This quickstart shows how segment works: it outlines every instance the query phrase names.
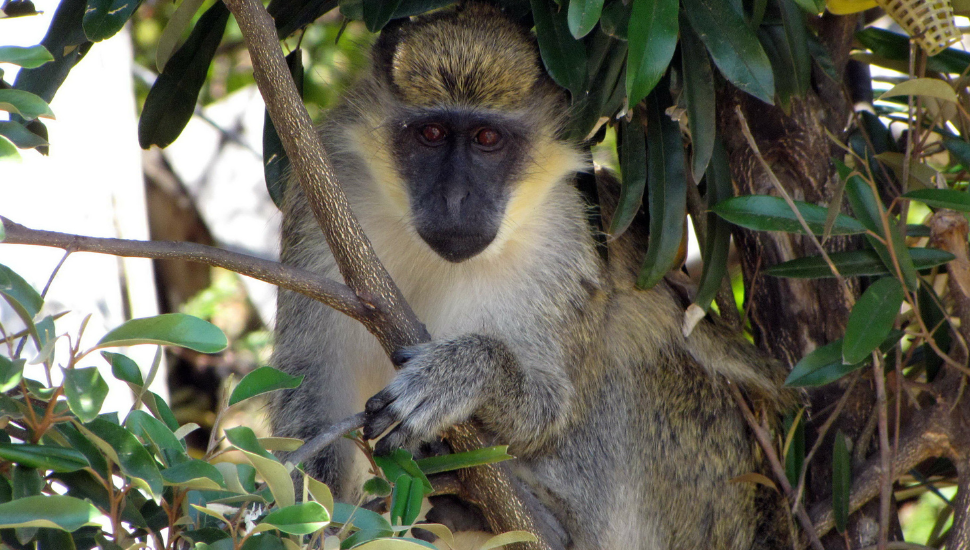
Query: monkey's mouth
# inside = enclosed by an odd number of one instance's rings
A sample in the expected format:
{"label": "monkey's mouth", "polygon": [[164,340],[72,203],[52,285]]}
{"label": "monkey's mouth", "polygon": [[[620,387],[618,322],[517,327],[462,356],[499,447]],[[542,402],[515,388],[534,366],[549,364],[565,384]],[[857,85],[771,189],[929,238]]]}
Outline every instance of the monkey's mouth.
{"label": "monkey's mouth", "polygon": [[448,230],[437,230],[419,227],[418,232],[422,239],[440,256],[449,262],[458,263],[475,256],[487,248],[493,241],[497,233],[497,228],[477,231],[470,231],[464,228],[452,228]]}

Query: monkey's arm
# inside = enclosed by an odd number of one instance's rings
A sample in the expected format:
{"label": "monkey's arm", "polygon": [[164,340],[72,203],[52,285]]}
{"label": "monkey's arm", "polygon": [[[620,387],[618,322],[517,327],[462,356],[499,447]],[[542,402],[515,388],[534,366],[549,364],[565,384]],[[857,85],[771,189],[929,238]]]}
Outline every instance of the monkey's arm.
{"label": "monkey's arm", "polygon": [[392,359],[403,368],[387,387],[369,400],[366,405],[367,421],[364,432],[365,438],[376,438],[396,422],[401,422],[378,443],[375,450],[380,454],[400,446],[412,448],[418,443],[430,439],[449,427],[475,416],[518,453],[527,453],[539,447],[561,428],[568,417],[567,411],[574,391],[570,379],[562,369],[536,361],[525,364],[519,361],[506,343],[494,337],[477,334],[470,334],[451,339],[406,348],[395,353]]}

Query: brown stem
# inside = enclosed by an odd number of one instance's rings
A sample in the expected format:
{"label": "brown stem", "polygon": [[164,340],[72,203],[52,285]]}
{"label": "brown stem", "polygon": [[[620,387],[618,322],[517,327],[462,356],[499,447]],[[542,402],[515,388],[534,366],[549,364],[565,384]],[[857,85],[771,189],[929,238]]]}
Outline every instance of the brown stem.
{"label": "brown stem", "polygon": [[[362,320],[366,328],[375,335],[388,355],[401,347],[430,340],[430,336],[406,302],[380,262],[354,216],[287,69],[272,19],[258,0],[223,0],[235,17],[253,62],[254,78],[305,196],[321,227],[346,283],[373,314]],[[526,530],[534,532],[540,539],[538,543],[515,545],[521,549],[549,549],[549,545],[536,530],[536,525],[523,500],[528,497],[512,485],[510,474],[502,466],[492,465],[470,469],[464,473],[463,486],[467,493],[462,496],[478,504],[484,510],[490,527],[495,531]],[[483,439],[475,428],[466,424],[453,427],[446,436],[456,452],[483,447]]]}
{"label": "brown stem", "polygon": [[346,286],[302,269],[214,247],[188,242],[150,241],[89,237],[28,228],[0,216],[6,233],[3,244],[19,244],[52,247],[72,251],[80,251],[128,257],[139,257],[157,259],[174,259],[199,262],[207,265],[224,268],[305,295],[356,319],[362,321],[370,314],[352,290]]}

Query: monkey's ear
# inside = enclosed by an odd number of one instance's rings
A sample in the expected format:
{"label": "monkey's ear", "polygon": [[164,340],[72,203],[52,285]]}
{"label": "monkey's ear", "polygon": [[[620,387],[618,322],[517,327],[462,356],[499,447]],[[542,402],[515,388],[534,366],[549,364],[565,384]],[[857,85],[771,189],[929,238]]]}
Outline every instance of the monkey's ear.
{"label": "monkey's ear", "polygon": [[394,55],[397,49],[402,36],[401,26],[408,21],[407,17],[392,20],[385,25],[381,32],[372,50],[372,62],[375,70],[375,74],[383,76],[390,74]]}

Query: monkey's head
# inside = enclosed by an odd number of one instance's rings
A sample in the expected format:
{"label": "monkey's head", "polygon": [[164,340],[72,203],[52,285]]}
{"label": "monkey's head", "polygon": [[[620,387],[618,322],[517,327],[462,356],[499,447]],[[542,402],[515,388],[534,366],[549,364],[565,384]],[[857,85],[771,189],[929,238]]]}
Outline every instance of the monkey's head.
{"label": "monkey's head", "polygon": [[464,4],[456,8],[392,24],[384,30],[374,48],[371,84],[380,90],[371,92],[372,102],[380,103],[372,113],[362,113],[370,128],[387,147],[369,151],[365,143],[357,142],[376,167],[377,181],[397,211],[389,215],[410,220],[411,227],[434,252],[450,262],[460,262],[484,252],[498,251],[514,238],[545,199],[549,191],[583,165],[583,157],[560,137],[566,105],[564,94],[543,71],[537,47],[529,31],[506,17],[498,9],[482,4]]}

